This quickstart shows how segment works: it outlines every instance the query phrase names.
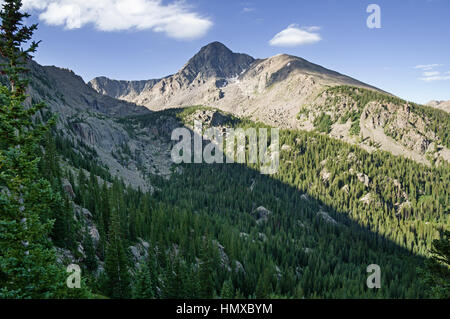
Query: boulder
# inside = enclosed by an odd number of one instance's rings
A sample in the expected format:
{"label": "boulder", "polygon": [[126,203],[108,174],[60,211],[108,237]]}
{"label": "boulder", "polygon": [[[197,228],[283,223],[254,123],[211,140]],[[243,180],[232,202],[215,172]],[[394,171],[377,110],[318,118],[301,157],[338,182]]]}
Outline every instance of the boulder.
{"label": "boulder", "polygon": [[74,200],[76,196],[74,192],[73,188],[71,184],[67,179],[63,179],[62,181],[62,185],[64,190],[70,198],[72,200]]}
{"label": "boulder", "polygon": [[149,255],[148,250],[150,246],[149,243],[141,239],[139,239],[138,243],[132,246],[129,246],[129,249],[132,255],[134,264],[139,266],[139,264],[147,259]]}
{"label": "boulder", "polygon": [[319,216],[326,222],[330,224],[332,224],[337,225],[338,223],[326,212],[322,210],[321,210],[316,214]]}
{"label": "boulder", "polygon": [[86,219],[91,220],[93,219],[93,215],[92,214],[88,209],[84,208],[83,207],[81,211],[83,215]]}
{"label": "boulder", "polygon": [[371,204],[373,200],[373,197],[371,193],[369,193],[367,194],[360,199],[360,201],[367,205]]}
{"label": "boulder", "polygon": [[100,235],[98,229],[97,230],[96,226],[93,225],[88,227],[89,235],[91,236],[93,243],[94,246],[97,250],[98,245],[100,241]]}
{"label": "boulder", "polygon": [[254,213],[258,224],[267,221],[269,217],[272,213],[271,211],[262,206],[261,206],[257,208]]}
{"label": "boulder", "polygon": [[236,273],[240,273],[241,272],[245,274],[245,270],[241,262],[240,262],[236,260],[235,262],[234,269],[234,270]]}
{"label": "boulder", "polygon": [[365,185],[367,187],[369,186],[370,180],[368,176],[366,174],[362,173],[357,173],[357,177],[359,181]]}

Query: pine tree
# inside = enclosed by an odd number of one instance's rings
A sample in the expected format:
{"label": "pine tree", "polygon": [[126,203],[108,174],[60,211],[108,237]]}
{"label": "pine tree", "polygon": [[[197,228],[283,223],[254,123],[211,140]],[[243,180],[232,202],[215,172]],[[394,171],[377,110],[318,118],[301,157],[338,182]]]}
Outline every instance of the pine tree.
{"label": "pine tree", "polygon": [[149,248],[149,254],[148,259],[146,265],[149,271],[150,282],[151,284],[151,288],[153,292],[154,298],[158,298],[159,297],[158,292],[159,279],[158,274],[158,269],[157,258],[155,252],[153,248]]}
{"label": "pine tree", "polygon": [[62,271],[56,264],[55,254],[48,239],[52,226],[52,220],[46,220],[45,216],[51,216],[51,207],[58,199],[52,191],[50,183],[40,177],[38,170],[38,151],[39,143],[44,133],[54,121],[54,118],[45,125],[33,124],[33,118],[46,104],[40,103],[26,108],[25,104],[28,80],[22,77],[27,70],[26,66],[32,53],[36,51],[38,43],[32,42],[28,49],[22,48],[31,38],[38,25],[25,26],[22,21],[30,16],[20,11],[22,4],[21,0],[5,0],[0,15],[1,20],[0,31],[0,53],[6,62],[1,64],[1,72],[9,81],[9,86],[0,86],[0,257],[0,298],[44,298],[55,297],[65,283]]}
{"label": "pine tree", "polygon": [[109,230],[110,213],[111,209],[110,198],[110,194],[106,182],[104,182],[101,190],[100,201],[100,211],[101,219],[103,219],[99,222],[103,225],[103,229],[105,234],[108,234]]}
{"label": "pine tree", "polygon": [[231,280],[226,280],[223,284],[221,291],[221,298],[224,299],[233,299],[235,295],[234,290],[233,284]]}
{"label": "pine tree", "polygon": [[166,258],[165,282],[164,289],[164,298],[169,299],[183,299],[188,298],[189,290],[187,278],[186,274],[187,270],[183,261],[177,256],[172,256],[168,255]]}
{"label": "pine tree", "polygon": [[419,269],[419,273],[423,281],[428,287],[430,296],[434,298],[446,299],[450,299],[450,231],[444,231],[443,237],[441,239],[433,241],[431,253],[433,254],[432,258],[426,261],[425,269]]}
{"label": "pine tree", "polygon": [[78,175],[77,185],[76,200],[79,205],[83,207],[87,207],[87,196],[88,198],[87,189],[87,179],[83,169],[80,169]]}
{"label": "pine tree", "polygon": [[155,292],[153,288],[153,285],[150,272],[149,266],[146,262],[146,264],[142,265],[137,273],[135,283],[133,289],[133,298],[138,299],[151,299],[155,298]]}
{"label": "pine tree", "polygon": [[86,257],[84,261],[84,263],[89,271],[93,272],[97,270],[98,266],[93,241],[91,235],[90,235],[88,227],[86,227],[85,230],[84,234],[83,245],[85,252]]}
{"label": "pine tree", "polygon": [[213,298],[215,291],[213,279],[213,261],[210,255],[210,243],[209,245],[210,240],[206,237],[204,247],[201,254],[201,263],[199,267],[199,278],[200,288],[199,295],[200,299],[208,299]]}
{"label": "pine tree", "polygon": [[268,298],[271,292],[272,292],[271,282],[271,272],[270,272],[267,267],[264,271],[264,273],[260,275],[255,291],[255,295],[257,299],[261,299]]}
{"label": "pine tree", "polygon": [[113,212],[111,216],[111,220],[109,236],[109,241],[106,248],[105,265],[105,270],[107,277],[106,286],[105,288],[108,295],[112,298],[120,299],[123,298],[128,298],[130,295],[130,277],[127,256],[123,245],[121,228],[117,212]]}

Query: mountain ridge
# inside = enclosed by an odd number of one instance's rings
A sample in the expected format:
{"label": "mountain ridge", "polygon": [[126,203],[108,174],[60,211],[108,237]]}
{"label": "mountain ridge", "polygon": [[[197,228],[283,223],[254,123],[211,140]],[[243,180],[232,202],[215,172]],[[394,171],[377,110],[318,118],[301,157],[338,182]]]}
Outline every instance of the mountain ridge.
{"label": "mountain ridge", "polygon": [[[55,128],[57,138],[66,150],[72,149],[78,156],[82,156],[85,160],[90,159],[92,165],[97,165],[100,170],[106,168],[112,176],[120,177],[127,185],[147,191],[151,191],[153,187],[146,176],[150,173],[164,176],[170,173],[169,169],[171,164],[167,142],[159,141],[158,136],[161,131],[168,130],[174,123],[161,123],[156,127],[144,129],[145,133],[136,130],[132,130],[121,121],[130,116],[152,115],[151,111],[144,107],[108,96],[100,94],[85,83],[82,78],[69,69],[52,66],[42,66],[32,60],[28,63],[30,83],[27,93],[28,97],[27,104],[45,101],[48,111],[59,116]],[[72,153],[64,162],[63,166],[73,171],[76,163],[71,162]],[[129,156],[125,154],[132,151],[139,155]],[[41,116],[47,116],[44,112]],[[93,155],[97,160],[92,159]]]}
{"label": "mountain ridge", "polygon": [[[252,70],[257,72],[259,67],[268,61],[278,60],[288,60],[288,67],[274,70],[268,86],[275,82],[284,80],[288,73],[301,69],[304,73],[313,73],[320,78],[331,77],[339,84],[350,84],[379,90],[369,85],[301,58],[285,54],[281,54],[265,59],[256,59],[246,54],[234,53],[222,43],[215,41],[201,48],[177,73],[158,79],[139,81],[120,81],[109,79],[105,77],[97,77],[88,82],[90,86],[100,93],[146,106],[151,109],[160,109],[178,104],[184,105],[183,101],[169,98],[163,98],[151,90],[157,90],[163,95],[169,89],[180,89],[190,85],[197,87],[204,84],[211,79],[216,79],[214,85],[207,90],[214,91],[214,86],[220,92],[212,92],[207,98],[211,103],[217,100],[217,93],[221,99],[220,89],[229,84],[229,79],[241,79]],[[117,92],[117,88],[125,84],[129,86]],[[141,87],[141,90],[134,90],[129,87]]]}
{"label": "mountain ridge", "polygon": [[247,116],[257,121],[267,122],[268,124],[293,128],[297,126],[295,119],[301,105],[308,103],[327,86],[348,85],[366,88],[372,90],[381,90],[335,71],[330,70],[301,58],[285,54],[281,54],[265,59],[255,59],[245,54],[235,53],[219,42],[213,42],[201,48],[177,73],[159,80],[149,80],[139,92],[130,87],[142,85],[139,81],[127,82],[127,88],[117,92],[121,82],[96,78],[87,83],[98,92],[143,106],[155,111],[175,107],[181,107],[193,105],[205,105],[212,106],[239,116]]}
{"label": "mountain ridge", "polygon": [[[398,99],[393,95],[370,85],[301,58],[285,54],[280,54],[264,59],[255,59],[245,54],[235,53],[219,42],[214,42],[203,47],[175,74],[162,79],[141,82],[135,81],[123,83],[103,78],[90,81],[88,85],[100,93],[143,106],[153,111],[196,105],[203,105],[213,107],[240,117],[247,117],[254,121],[285,129],[318,130],[322,119],[329,117],[325,133],[335,138],[360,146],[369,151],[382,150],[388,151],[396,155],[402,155],[428,165],[434,160],[450,161],[450,150],[444,134],[439,133],[446,128],[430,129],[431,123],[439,121],[442,116],[420,111],[409,102]],[[343,91],[332,91],[340,87],[345,87]],[[139,85],[139,90],[132,88]],[[120,90],[122,84],[125,88]]]}
{"label": "mountain ridge", "polygon": [[434,100],[427,103],[427,105],[432,107],[438,109],[442,110],[448,113],[450,113],[450,101],[440,101]]}

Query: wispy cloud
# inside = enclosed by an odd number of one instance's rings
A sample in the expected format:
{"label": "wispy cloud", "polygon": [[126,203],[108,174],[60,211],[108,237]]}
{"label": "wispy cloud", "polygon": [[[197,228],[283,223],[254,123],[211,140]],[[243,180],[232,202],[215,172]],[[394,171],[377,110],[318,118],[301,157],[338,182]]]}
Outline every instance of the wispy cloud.
{"label": "wispy cloud", "polygon": [[254,12],[256,9],[252,7],[245,7],[242,9],[242,13],[247,13]]}
{"label": "wispy cloud", "polygon": [[308,27],[307,27],[302,28],[308,32],[316,32],[321,30],[321,27],[317,26],[310,26]]}
{"label": "wispy cloud", "polygon": [[424,65],[418,65],[413,68],[416,69],[420,69],[426,71],[431,70],[437,67],[444,66],[441,64],[428,64]]}
{"label": "wispy cloud", "polygon": [[438,76],[441,73],[437,71],[426,71],[428,72],[424,72],[423,75],[426,77]]}
{"label": "wispy cloud", "polygon": [[417,69],[422,71],[422,75],[419,79],[423,81],[428,82],[441,81],[450,80],[450,71],[443,73],[439,71],[435,70],[435,69],[443,66],[443,64],[427,64],[423,65],[418,65],[413,68]]}
{"label": "wispy cloud", "polygon": [[288,47],[292,47],[316,43],[322,40],[322,39],[319,33],[320,27],[315,26],[305,27],[300,28],[297,24],[292,24],[277,34],[269,41],[269,44],[273,46]]}
{"label": "wispy cloud", "polygon": [[205,17],[196,12],[184,1],[177,1],[169,4],[165,1],[159,0],[128,0],[124,1],[110,0],[23,0],[24,9],[39,11],[39,19],[49,25],[62,26],[68,29],[77,29],[89,24],[101,31],[144,30],[150,30],[163,33],[172,38],[179,39],[194,39],[203,36],[212,27],[213,23],[210,18]]}
{"label": "wispy cloud", "polygon": [[419,79],[423,80],[421,81],[430,82],[439,81],[450,80],[450,75],[438,75],[440,74],[433,76],[425,76]]}

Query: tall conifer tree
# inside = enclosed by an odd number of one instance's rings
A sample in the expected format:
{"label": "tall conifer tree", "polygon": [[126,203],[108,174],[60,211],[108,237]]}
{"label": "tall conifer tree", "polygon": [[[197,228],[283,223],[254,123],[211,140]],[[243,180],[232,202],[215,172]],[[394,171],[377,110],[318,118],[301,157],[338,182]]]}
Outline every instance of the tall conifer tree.
{"label": "tall conifer tree", "polygon": [[23,3],[19,0],[5,0],[0,15],[0,53],[2,57],[1,72],[8,80],[8,85],[0,87],[0,288],[0,297],[9,298],[46,298],[55,297],[58,291],[65,283],[61,271],[56,264],[55,254],[48,239],[53,221],[43,217],[51,215],[51,208],[58,199],[53,192],[49,182],[41,178],[37,169],[40,158],[36,156],[41,138],[51,123],[40,125],[33,123],[33,119],[46,104],[41,103],[26,107],[25,102],[27,97],[26,92],[29,82],[23,75],[28,71],[26,65],[30,59],[30,55],[36,51],[38,43],[32,41],[28,49],[24,49],[25,44],[30,41],[37,25],[25,26],[23,20],[30,16],[20,11]]}
{"label": "tall conifer tree", "polygon": [[106,289],[110,297],[118,299],[130,297],[130,277],[127,256],[123,245],[121,228],[118,213],[114,211],[111,216],[111,222],[109,236],[109,241],[106,248],[105,265],[105,270],[107,277]]}

